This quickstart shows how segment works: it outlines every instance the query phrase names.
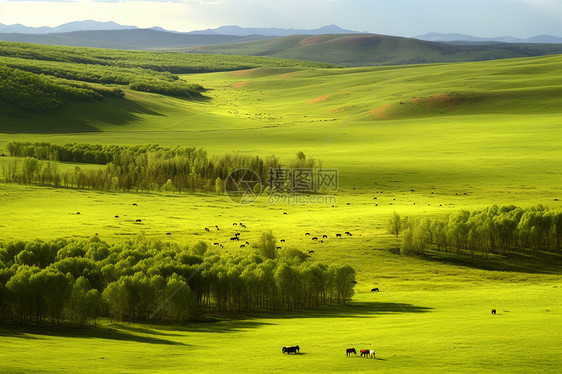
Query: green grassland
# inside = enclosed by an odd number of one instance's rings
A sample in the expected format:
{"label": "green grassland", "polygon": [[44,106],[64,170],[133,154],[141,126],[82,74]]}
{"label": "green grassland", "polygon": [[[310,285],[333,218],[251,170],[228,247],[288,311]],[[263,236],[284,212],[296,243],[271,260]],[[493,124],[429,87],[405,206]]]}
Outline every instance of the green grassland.
{"label": "green grassland", "polygon": [[[558,372],[562,364],[560,261],[556,252],[516,264],[498,256],[486,271],[468,259],[461,265],[437,254],[432,260],[398,255],[399,240],[387,234],[387,221],[394,211],[407,216],[440,215],[463,209],[478,209],[494,204],[514,204],[527,207],[540,203],[559,210],[562,198],[561,150],[562,56],[553,56],[485,62],[366,68],[266,67],[237,71],[181,75],[181,79],[204,86],[206,100],[195,101],[123,88],[125,98],[69,104],[50,115],[0,116],[0,152],[9,141],[46,141],[54,143],[140,144],[147,143],[204,147],[211,155],[237,151],[266,157],[274,154],[287,164],[299,150],[322,161],[324,167],[340,169],[340,190],[335,203],[290,205],[268,203],[266,195],[250,206],[235,205],[224,196],[207,194],[121,193],[0,184],[0,240],[100,236],[103,240],[116,241],[139,234],[181,242],[200,240],[225,242],[224,251],[248,251],[226,241],[233,231],[232,222],[245,222],[248,228],[240,231],[243,238],[253,243],[266,227],[290,247],[315,251],[314,257],[325,262],[344,262],[357,269],[356,295],[349,306],[287,314],[258,314],[213,322],[170,325],[101,322],[100,328],[0,327],[0,370],[6,372],[282,372],[355,372],[380,370],[391,372]],[[345,358],[346,347],[375,349],[378,359]],[[282,345],[300,344],[303,354],[289,357],[281,353]],[[324,243],[312,243],[303,233],[329,234]],[[355,235],[335,240],[334,234],[350,230]],[[206,233],[204,227],[216,225],[222,229]],[[371,287],[380,287],[381,293],[369,293]],[[498,316],[490,316],[490,308],[498,309]],[[3,156],[0,167],[10,160]]]}
{"label": "green grassland", "polygon": [[298,35],[261,40],[239,42],[224,44],[202,45],[178,49],[187,52],[209,53],[231,55],[268,56],[333,63],[346,66],[374,66],[448,62],[479,61],[508,58],[537,56],[561,53],[561,46],[556,44],[494,43],[479,44],[431,42],[416,39],[383,35],[362,34],[344,35]]}

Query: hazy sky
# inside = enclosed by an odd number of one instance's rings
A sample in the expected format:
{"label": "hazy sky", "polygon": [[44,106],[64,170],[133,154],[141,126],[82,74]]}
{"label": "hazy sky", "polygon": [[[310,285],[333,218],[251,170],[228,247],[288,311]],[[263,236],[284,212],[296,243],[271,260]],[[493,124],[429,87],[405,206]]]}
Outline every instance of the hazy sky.
{"label": "hazy sky", "polygon": [[315,28],[330,24],[353,30],[401,36],[412,36],[430,32],[459,33],[490,37],[508,35],[516,37],[528,37],[541,34],[562,35],[562,0],[208,0],[4,0],[0,0],[0,23],[8,24],[19,23],[29,26],[53,26],[72,21],[90,19],[144,27],[160,26],[170,30],[188,31],[234,24],[247,27]]}

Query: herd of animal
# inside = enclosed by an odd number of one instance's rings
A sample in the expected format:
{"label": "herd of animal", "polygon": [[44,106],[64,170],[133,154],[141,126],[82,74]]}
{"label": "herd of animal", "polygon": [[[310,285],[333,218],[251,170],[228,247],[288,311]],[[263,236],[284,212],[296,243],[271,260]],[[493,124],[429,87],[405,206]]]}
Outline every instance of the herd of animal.
{"label": "herd of animal", "polygon": [[[286,346],[282,348],[282,353],[286,353],[288,354],[293,353],[295,354],[300,353],[300,348],[297,344],[296,346]],[[360,350],[360,357],[373,358],[375,358],[375,351],[371,349],[362,349],[364,350]],[[357,356],[357,352],[355,348],[347,348],[346,351],[346,356],[350,357],[351,353]]]}

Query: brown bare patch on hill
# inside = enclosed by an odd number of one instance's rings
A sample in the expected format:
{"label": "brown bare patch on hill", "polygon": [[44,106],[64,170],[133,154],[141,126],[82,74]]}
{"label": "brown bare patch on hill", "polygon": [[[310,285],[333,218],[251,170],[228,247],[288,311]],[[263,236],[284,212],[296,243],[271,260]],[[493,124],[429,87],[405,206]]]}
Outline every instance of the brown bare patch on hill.
{"label": "brown bare patch on hill", "polygon": [[234,84],[234,88],[241,88],[247,85],[249,83],[246,81],[241,81],[243,82],[238,82]]}
{"label": "brown bare patch on hill", "polygon": [[308,101],[307,100],[307,104],[311,104],[319,102],[324,101],[332,96],[332,94],[328,94],[323,96],[322,96],[312,99]]}
{"label": "brown bare patch on hill", "polygon": [[321,35],[317,36],[312,36],[302,40],[299,44],[302,46],[308,45],[312,45],[317,44],[333,39],[333,37],[332,36],[324,35]]}
{"label": "brown bare patch on hill", "polygon": [[390,103],[392,104],[386,104],[368,112],[368,113],[372,115],[374,119],[390,119],[392,116],[389,111],[389,110],[394,104]]}

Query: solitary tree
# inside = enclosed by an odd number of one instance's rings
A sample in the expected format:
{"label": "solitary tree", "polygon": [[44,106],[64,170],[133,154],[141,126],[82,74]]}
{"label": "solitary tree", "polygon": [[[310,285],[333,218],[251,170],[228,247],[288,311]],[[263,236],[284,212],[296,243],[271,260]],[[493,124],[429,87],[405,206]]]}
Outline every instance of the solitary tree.
{"label": "solitary tree", "polygon": [[401,219],[398,213],[394,212],[393,216],[389,219],[389,232],[397,237],[399,236],[402,224],[401,223]]}
{"label": "solitary tree", "polygon": [[269,259],[275,259],[277,255],[276,246],[277,246],[276,239],[271,230],[269,231],[263,232],[258,242],[257,246],[259,254],[263,257]]}

